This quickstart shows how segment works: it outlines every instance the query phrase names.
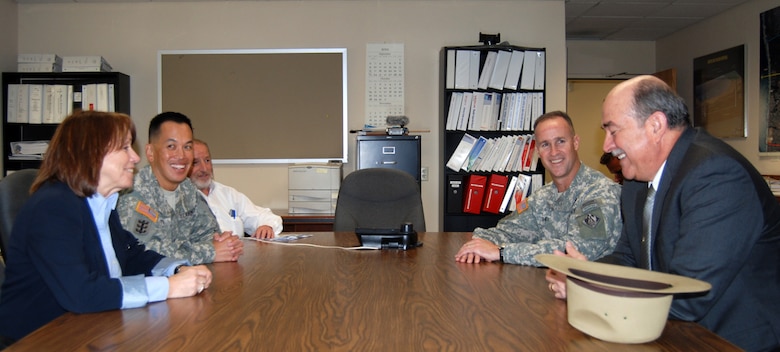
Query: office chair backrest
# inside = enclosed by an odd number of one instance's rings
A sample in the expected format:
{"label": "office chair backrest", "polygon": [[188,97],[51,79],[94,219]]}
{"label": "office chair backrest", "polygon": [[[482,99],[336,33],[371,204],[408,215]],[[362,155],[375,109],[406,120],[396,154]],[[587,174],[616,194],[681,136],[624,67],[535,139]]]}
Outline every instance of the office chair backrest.
{"label": "office chair backrest", "polygon": [[[0,287],[3,284],[5,276],[5,266],[4,261],[1,257],[0,260]],[[0,289],[0,294],[1,296],[2,292]]]}
{"label": "office chair backrest", "polygon": [[30,197],[29,190],[38,172],[38,169],[24,169],[13,173],[0,180],[0,248],[3,258],[7,259],[6,249],[8,245],[14,221],[18,212],[24,203]]}
{"label": "office chair backrest", "polygon": [[419,186],[414,177],[403,171],[386,168],[369,168],[355,171],[346,176],[340,187],[336,206],[334,224],[334,231],[352,231],[356,228],[390,228],[397,229],[404,223],[408,222],[412,223],[416,231],[425,231],[425,224],[423,208]]}

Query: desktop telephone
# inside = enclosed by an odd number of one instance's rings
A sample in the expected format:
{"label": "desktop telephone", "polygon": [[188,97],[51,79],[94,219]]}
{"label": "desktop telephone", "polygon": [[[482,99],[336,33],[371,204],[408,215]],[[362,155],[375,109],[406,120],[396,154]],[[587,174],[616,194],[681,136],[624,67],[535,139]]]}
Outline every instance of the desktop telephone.
{"label": "desktop telephone", "polygon": [[411,223],[406,223],[395,229],[389,228],[356,228],[355,232],[363,247],[367,247],[381,249],[400,249],[405,250],[421,246],[422,242],[418,242],[418,236]]}

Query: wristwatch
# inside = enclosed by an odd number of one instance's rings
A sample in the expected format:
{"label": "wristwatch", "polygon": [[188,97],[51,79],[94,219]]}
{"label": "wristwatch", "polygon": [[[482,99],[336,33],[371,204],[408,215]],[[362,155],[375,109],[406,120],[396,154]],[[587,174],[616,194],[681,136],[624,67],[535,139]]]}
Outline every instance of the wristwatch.
{"label": "wristwatch", "polygon": [[504,261],[504,253],[505,245],[504,247],[503,245],[498,247],[499,251],[499,261],[503,263]]}

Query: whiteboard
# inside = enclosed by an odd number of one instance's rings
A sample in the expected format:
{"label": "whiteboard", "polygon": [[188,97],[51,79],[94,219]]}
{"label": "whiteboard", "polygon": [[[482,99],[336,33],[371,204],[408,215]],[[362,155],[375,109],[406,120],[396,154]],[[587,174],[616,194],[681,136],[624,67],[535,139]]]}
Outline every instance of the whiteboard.
{"label": "whiteboard", "polygon": [[321,48],[317,49],[183,50],[164,50],[158,52],[158,111],[175,111],[185,114],[192,120],[194,137],[206,141],[209,145],[214,163],[228,164],[325,162],[336,161],[347,162],[347,53],[345,48]]}

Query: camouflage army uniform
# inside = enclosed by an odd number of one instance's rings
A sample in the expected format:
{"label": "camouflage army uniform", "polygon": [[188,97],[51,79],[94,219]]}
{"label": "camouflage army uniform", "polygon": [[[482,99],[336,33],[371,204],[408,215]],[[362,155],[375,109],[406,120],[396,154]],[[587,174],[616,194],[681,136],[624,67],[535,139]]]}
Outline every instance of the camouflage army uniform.
{"label": "camouflage army uniform", "polygon": [[213,237],[219,230],[217,221],[203,198],[199,196],[196,188],[188,178],[179,185],[176,191],[176,210],[172,209],[166,200],[162,189],[152,171],[150,166],[145,166],[135,177],[133,189],[123,192],[119,198],[117,209],[123,226],[149,248],[166,256],[187,259],[193,264],[209,263],[213,261],[215,256],[215,249],[213,245]]}
{"label": "camouflage army uniform", "polygon": [[500,220],[496,227],[486,229],[476,228],[472,237],[485,239],[499,246],[504,246],[504,262],[508,263],[538,266],[542,265],[533,258],[536,254],[551,253],[556,249],[564,251],[566,241],[571,241],[579,251],[590,260],[594,260],[612,252],[615,247],[622,230],[622,221],[620,211],[620,200],[621,186],[600,173],[582,164],[570,186],[566,191],[560,194],[554,184],[550,183],[535,191],[528,199],[528,208],[521,212],[514,212]]}

